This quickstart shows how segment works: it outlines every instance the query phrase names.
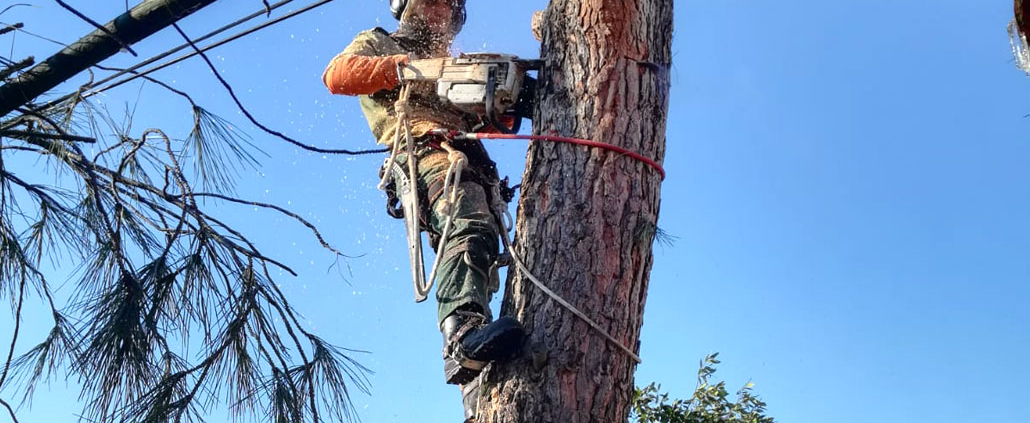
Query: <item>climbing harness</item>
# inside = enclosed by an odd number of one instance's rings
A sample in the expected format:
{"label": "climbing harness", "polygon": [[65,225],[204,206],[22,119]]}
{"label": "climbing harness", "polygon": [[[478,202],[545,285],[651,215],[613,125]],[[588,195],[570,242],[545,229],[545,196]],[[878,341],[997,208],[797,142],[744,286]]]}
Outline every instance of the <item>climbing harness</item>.
{"label": "climbing harness", "polygon": [[[549,288],[546,284],[530,271],[512,247],[509,235],[514,226],[514,221],[508,209],[507,204],[501,196],[499,182],[490,185],[491,193],[491,210],[500,227],[503,251],[497,260],[495,266],[501,267],[510,266],[513,262],[519,271],[523,273],[536,287],[549,297],[581,319],[610,342],[625,353],[638,364],[642,362],[638,355],[631,349],[618,340],[583,312]],[[495,135],[493,134],[465,134],[469,135]],[[664,176],[660,165],[657,170]],[[480,139],[478,138],[466,138],[470,139]]]}
{"label": "climbing harness", "polygon": [[[454,142],[490,139],[520,139],[574,144],[611,151],[640,161],[655,169],[664,181],[665,171],[657,161],[621,147],[589,140],[557,136],[517,135],[518,122],[507,128],[497,122],[497,111],[509,111],[530,96],[525,91],[523,76],[528,65],[508,55],[468,55],[453,59],[432,59],[420,61],[419,66],[398,65],[398,77],[401,82],[400,95],[394,106],[398,121],[398,131],[389,156],[384,163],[383,176],[378,189],[385,190],[392,185],[401,204],[405,221],[416,303],[425,301],[431,291],[456,214],[462,174],[470,164],[467,155],[454,147]],[[416,147],[409,118],[408,99],[413,81],[437,82],[439,98],[465,111],[487,116],[487,122],[506,133],[467,133],[445,130],[434,130],[429,133],[442,139],[438,146],[447,152],[450,164],[446,173],[441,198],[443,202],[440,208],[445,217],[444,227],[436,244],[437,254],[427,280],[421,245],[421,234]],[[638,355],[580,310],[551,289],[529,270],[512,246],[509,234],[515,226],[502,192],[500,179],[493,178],[486,183],[490,191],[490,207],[501,233],[503,250],[490,268],[491,283],[497,283],[497,268],[514,265],[544,294],[582,320],[637,363],[642,362]],[[403,136],[407,173],[397,162]]]}
{"label": "climbing harness", "polygon": [[[426,281],[421,239],[419,198],[417,187],[418,180],[415,145],[410,121],[408,117],[410,111],[408,103],[411,86],[403,83],[398,99],[395,103],[395,111],[398,119],[398,128],[394,143],[384,165],[384,172],[378,188],[385,191],[392,182],[396,185],[397,194],[402,205],[406,229],[410,265],[412,270],[415,301],[420,303],[426,300],[432,288],[432,280]],[[407,174],[400,170],[396,161],[402,142],[402,136],[406,154]]]}
{"label": "climbing harness", "polygon": [[[497,122],[497,114],[520,109],[529,111],[534,85],[526,74],[527,70],[539,69],[539,61],[521,60],[511,55],[479,53],[462,55],[456,58],[421,59],[397,66],[397,73],[400,84],[400,93],[395,103],[398,129],[392,149],[383,166],[384,171],[378,189],[387,191],[392,182],[402,207],[407,233],[407,240],[416,303],[425,301],[431,291],[440,263],[440,254],[436,258],[427,279],[421,242],[420,210],[417,186],[417,160],[416,147],[409,118],[410,110],[408,102],[413,82],[434,82],[440,99],[467,113],[487,117],[487,123],[510,132],[519,130],[521,118],[517,118],[510,129]],[[437,251],[441,251],[448,240],[456,211],[453,205],[457,200],[462,173],[468,165],[468,158],[447,142],[439,146],[447,151],[451,163],[444,185],[445,226],[437,243]],[[397,161],[403,139],[406,155],[407,173],[400,170]],[[396,210],[391,209],[391,215],[397,216]]]}
{"label": "climbing harness", "polygon": [[444,142],[440,144],[448,153],[449,167],[446,174],[443,191],[442,206],[443,212],[446,216],[444,227],[439,238],[436,250],[438,252],[433,264],[428,281],[431,288],[436,276],[444,247],[449,239],[454,219],[457,213],[457,204],[462,173],[468,165],[468,159],[465,154],[451,146],[449,142]]}

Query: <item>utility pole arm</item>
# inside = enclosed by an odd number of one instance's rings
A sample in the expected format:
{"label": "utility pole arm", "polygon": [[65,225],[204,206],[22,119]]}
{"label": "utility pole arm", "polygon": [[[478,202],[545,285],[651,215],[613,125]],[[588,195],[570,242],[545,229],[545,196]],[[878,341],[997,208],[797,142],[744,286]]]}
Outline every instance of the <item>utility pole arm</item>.
{"label": "utility pole arm", "polygon": [[116,54],[123,47],[119,40],[131,45],[153,34],[217,0],[145,0],[135,7],[112,20],[104,26],[114,37],[98,29],[83,37],[71,45],[30,69],[10,82],[0,87],[0,117],[4,116],[81,72]]}

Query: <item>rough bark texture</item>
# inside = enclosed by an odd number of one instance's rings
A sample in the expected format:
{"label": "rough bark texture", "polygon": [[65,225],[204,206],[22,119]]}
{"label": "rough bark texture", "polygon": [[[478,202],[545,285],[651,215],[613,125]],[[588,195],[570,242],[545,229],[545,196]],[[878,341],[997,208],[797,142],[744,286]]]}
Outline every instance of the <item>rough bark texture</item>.
{"label": "rough bark texture", "polygon": [[214,2],[216,0],[149,0],[141,3],[105,25],[107,30],[118,37],[118,40],[98,29],[87,35],[29,70],[14,80],[0,87],[0,117],[5,115],[88,68],[116,54],[123,47],[119,40],[131,45],[155,33],[177,21]]}
{"label": "rough bark texture", "polygon": [[[600,324],[625,345],[637,350],[652,260],[652,249],[659,209],[661,179],[657,172],[643,163],[599,149],[537,142],[530,148],[518,216],[516,248],[534,274]],[[671,54],[673,0],[552,0],[544,16],[542,57],[546,60],[539,90],[534,132],[585,138],[621,146],[659,160],[664,157]],[[502,313],[516,316],[530,332],[530,352],[520,360],[489,370],[485,379],[479,423],[550,422],[627,422],[634,381],[635,362],[582,321],[535,288],[525,276],[512,269]]]}

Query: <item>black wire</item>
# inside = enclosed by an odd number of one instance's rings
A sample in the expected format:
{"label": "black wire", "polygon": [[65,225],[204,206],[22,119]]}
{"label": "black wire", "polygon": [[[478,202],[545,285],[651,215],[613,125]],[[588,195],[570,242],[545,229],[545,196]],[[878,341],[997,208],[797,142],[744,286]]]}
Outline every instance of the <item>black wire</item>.
{"label": "black wire", "polygon": [[54,0],[62,7],[106,34],[119,43],[124,48],[135,57],[139,55],[131,48],[129,44],[124,41],[104,26],[75,9],[61,0]]}
{"label": "black wire", "polygon": [[228,92],[231,97],[243,114],[255,125],[267,133],[273,135],[298,147],[306,150],[325,154],[360,155],[365,155],[383,153],[389,151],[388,149],[362,150],[355,151],[342,149],[325,149],[308,145],[293,139],[279,132],[273,130],[258,122],[246,108],[236,95],[232,87],[220,74],[217,69],[206,55],[193,42],[177,24],[173,23],[172,26],[200,56]]}
{"label": "black wire", "polygon": [[[235,27],[265,13],[269,14],[274,10],[295,0],[283,0],[237,20],[231,23],[212,31],[197,39],[193,42],[201,42],[206,40],[225,31]],[[91,85],[91,87],[102,85],[112,80],[169,56],[177,52],[189,47],[189,44],[185,43],[174,48],[155,56],[116,74],[107,77]],[[152,73],[150,71],[145,73]]]}
{"label": "black wire", "polygon": [[[228,84],[220,75],[203,52],[236,40],[259,30],[278,23],[325,4],[334,0],[323,0],[234,35],[213,44],[199,51],[194,41],[189,39],[180,29],[176,28],[188,42],[175,48],[146,60],[132,67],[123,70],[92,85],[96,86],[128,73],[134,74],[129,77],[102,88],[87,93],[84,97],[100,93],[140,78],[148,79],[148,74],[180,62],[196,55],[201,55],[218,78],[227,89],[243,113],[257,126],[268,133],[306,150],[327,154],[362,155],[382,153],[388,152],[388,149],[363,150],[353,151],[349,150],[325,149],[307,145],[268,128],[256,121],[250,113],[244,107]],[[196,41],[207,39],[267,12],[265,8],[204,35]],[[175,53],[187,47],[193,47],[195,51],[163,64],[141,72],[135,72],[138,68],[154,62]],[[18,31],[65,47],[69,46],[59,41],[19,28]],[[56,99],[34,109],[36,111],[43,110],[71,97],[71,94]],[[283,0],[270,6],[271,11],[295,0]],[[97,68],[106,69],[98,65]]]}
{"label": "black wire", "polygon": [[169,84],[155,78],[145,75],[140,74],[133,70],[109,67],[98,65],[94,65],[93,67],[103,70],[109,71],[130,72],[138,75],[145,80],[151,82],[187,99],[194,108],[199,107],[192,97],[186,93],[169,85]]}
{"label": "black wire", "polygon": [[12,8],[21,6],[32,7],[32,5],[31,4],[23,3],[19,3],[8,6],[1,11],[0,10],[0,15],[2,15]]}
{"label": "black wire", "polygon": [[[188,48],[189,44],[185,43],[152,57],[124,70],[91,84],[90,88],[102,85],[128,73],[135,74],[100,89],[87,92],[83,97],[88,97],[114,88],[194,56],[195,53],[188,54],[177,59],[142,72],[134,72],[138,69],[169,56],[183,49]],[[194,41],[200,42],[266,13],[267,9],[262,9],[206,34]],[[37,108],[39,110],[53,106],[70,98],[75,94],[69,94],[48,102]],[[264,27],[260,26],[255,29],[238,35],[205,48],[205,51],[241,37]],[[269,22],[268,24],[276,23],[288,17],[292,17],[299,13],[311,9],[306,8]],[[283,0],[269,6],[272,11],[295,0]],[[64,45],[56,41],[47,39],[49,41]],[[29,33],[33,35],[45,39],[47,38]]]}
{"label": "black wire", "polygon": [[[17,31],[36,38],[56,44],[63,47],[69,47],[69,45],[65,43],[31,32],[27,30],[22,27],[18,27],[14,29],[18,30]],[[17,24],[8,24],[4,22],[0,22],[0,25],[15,26]]]}
{"label": "black wire", "polygon": [[[146,75],[135,71],[134,68],[126,69],[109,67],[96,64],[91,67],[112,72],[118,72],[115,76],[130,73],[135,74],[137,78],[141,78],[161,86],[169,90],[186,98],[191,104],[196,105],[192,98],[185,93],[172,87],[166,83]],[[64,43],[23,29],[19,24],[7,26],[24,33],[28,35],[53,43],[66,48],[71,46]],[[71,97],[67,95],[59,99],[48,103],[30,110],[32,112],[38,112],[50,107],[52,105]],[[0,61],[5,61],[13,65],[17,63],[4,57],[0,56]],[[294,0],[285,0],[279,4],[287,3]],[[1,21],[0,25],[6,25]],[[142,66],[145,62],[137,66]],[[183,45],[188,47],[188,44]]]}

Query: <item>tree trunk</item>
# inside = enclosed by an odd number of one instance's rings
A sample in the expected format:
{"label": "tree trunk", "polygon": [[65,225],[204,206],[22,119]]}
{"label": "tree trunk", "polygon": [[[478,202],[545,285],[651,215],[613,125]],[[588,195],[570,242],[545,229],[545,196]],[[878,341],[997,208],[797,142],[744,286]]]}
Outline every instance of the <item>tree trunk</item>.
{"label": "tree trunk", "polygon": [[[517,221],[516,251],[532,272],[626,346],[636,352],[653,256],[652,249],[659,209],[661,176],[645,163],[601,149],[535,141],[529,151]],[[664,156],[671,56],[673,0],[552,0],[544,16],[542,56],[546,63],[540,79],[533,133],[572,136],[613,144],[661,161]],[[478,423],[555,422],[627,422],[634,381],[635,360],[583,321],[545,295],[513,267],[510,271],[502,314],[517,316],[531,334],[527,357],[490,370],[485,377]]]}
{"label": "tree trunk", "polygon": [[105,25],[108,31],[118,37],[118,40],[98,29],[87,35],[29,70],[14,80],[0,87],[0,118],[88,68],[116,54],[122,47],[120,40],[129,45],[133,44],[155,33],[177,21],[212,3],[217,0],[149,0],[141,3]]}

